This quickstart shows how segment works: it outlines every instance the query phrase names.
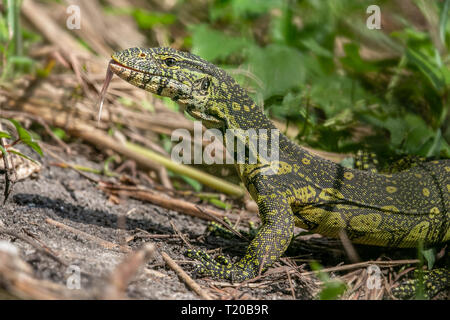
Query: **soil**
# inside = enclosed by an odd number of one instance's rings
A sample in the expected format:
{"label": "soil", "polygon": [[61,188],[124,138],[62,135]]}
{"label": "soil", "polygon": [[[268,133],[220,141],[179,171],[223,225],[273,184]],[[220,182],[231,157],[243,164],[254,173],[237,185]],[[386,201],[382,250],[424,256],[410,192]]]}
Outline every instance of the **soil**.
{"label": "soil", "polygon": [[[91,174],[81,174],[71,169],[56,166],[54,162],[61,162],[51,157],[44,149],[45,156],[39,160],[42,164],[41,171],[16,183],[8,200],[0,209],[0,227],[33,237],[43,248],[48,247],[56,256],[64,261],[65,266],[19,238],[0,232],[0,239],[11,243],[19,249],[20,257],[32,267],[34,278],[50,281],[65,286],[72,266],[78,266],[81,272],[81,289],[89,292],[102,290],[118,264],[129,255],[118,247],[108,248],[82,234],[76,233],[73,229],[120,246],[125,246],[134,251],[142,247],[143,243],[152,242],[157,246],[157,252],[165,252],[174,260],[206,291],[215,299],[304,299],[314,299],[320,287],[316,276],[294,274],[288,277],[286,271],[272,272],[275,268],[270,268],[264,277],[248,286],[236,287],[225,281],[220,282],[199,276],[195,271],[196,263],[183,255],[189,247],[180,237],[149,239],[149,235],[176,235],[173,225],[193,247],[205,250],[211,250],[213,254],[222,253],[234,261],[244,254],[248,243],[240,239],[231,239],[205,234],[208,225],[207,221],[133,199],[112,199],[97,187],[96,183],[88,179],[85,175],[106,181],[113,178]],[[157,253],[135,276],[126,288],[125,296],[132,299],[199,299],[198,295],[189,288],[165,263],[161,256]],[[319,261],[322,266],[329,267],[351,263],[339,240],[325,238],[318,235],[306,235],[298,236],[291,244],[286,253],[287,258],[283,258],[275,267],[297,264],[306,272],[312,260]],[[68,163],[99,169],[104,160],[102,153],[86,145],[75,143],[71,146],[73,152],[70,156],[59,150],[58,155]],[[414,259],[417,255],[416,249],[391,249],[363,246],[354,246],[361,261],[381,259],[388,260]],[[349,278],[354,277],[364,282],[367,276],[366,266],[346,271]],[[400,267],[383,269],[384,279],[398,279],[397,270],[401,271]],[[0,178],[0,194],[3,194],[4,180],[3,174]],[[363,286],[359,286],[363,293],[356,295],[360,298],[367,294]],[[23,147],[20,152],[36,157]],[[57,227],[52,221],[63,223],[64,228]],[[444,294],[437,299],[449,298]]]}
{"label": "soil", "polygon": [[[192,243],[202,245],[203,249],[212,249],[224,246],[234,249],[226,252],[241,255],[245,252],[246,244],[237,241],[214,238],[205,245],[197,241],[203,238],[208,221],[185,215],[133,199],[121,199],[120,203],[116,204],[109,200],[107,195],[97,188],[96,184],[73,170],[52,165],[56,161],[48,156],[41,158],[42,168],[39,173],[16,183],[8,200],[0,209],[0,222],[9,229],[29,234],[50,249],[58,256],[71,265],[78,266],[82,272],[81,283],[81,290],[101,286],[117,265],[125,258],[127,254],[117,249],[106,249],[98,244],[67,230],[48,223],[48,218],[96,237],[118,244],[123,244],[128,237],[134,238],[126,244],[133,250],[140,248],[146,242],[145,231],[151,234],[175,234],[171,221],[181,233],[185,233]],[[154,258],[140,271],[128,286],[126,295],[134,299],[198,299],[199,297],[185,285],[171,269],[167,268],[160,255],[156,254]],[[48,280],[65,285],[68,275],[67,268],[19,239],[0,233],[0,240],[10,241],[19,249],[22,259],[32,266],[36,278]],[[195,277],[194,264],[183,255],[187,248],[184,242],[176,239],[150,239],[157,245],[158,251],[164,251],[190,274]],[[241,288],[240,293],[245,298],[281,299],[292,298],[288,283],[276,283],[260,288]],[[88,159],[81,154],[72,156],[62,156],[67,162],[97,169],[101,169],[99,164]],[[300,283],[298,295],[311,299],[311,290],[303,290]],[[206,280],[199,278],[195,280],[203,287],[208,287]],[[4,180],[2,175],[0,179],[0,191],[3,195]],[[120,217],[126,215],[125,223]]]}

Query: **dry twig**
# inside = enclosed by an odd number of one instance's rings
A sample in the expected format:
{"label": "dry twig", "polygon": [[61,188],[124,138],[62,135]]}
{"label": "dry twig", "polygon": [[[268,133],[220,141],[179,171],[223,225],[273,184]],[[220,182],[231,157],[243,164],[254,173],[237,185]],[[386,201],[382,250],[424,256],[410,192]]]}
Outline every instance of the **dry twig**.
{"label": "dry twig", "polygon": [[45,219],[46,223],[53,225],[59,228],[63,229],[79,236],[86,239],[96,243],[101,246],[107,249],[118,249],[123,252],[129,252],[132,250],[128,247],[119,245],[92,235],[82,231],[66,225],[62,223],[49,218]]}
{"label": "dry twig", "polygon": [[115,185],[103,182],[99,182],[99,188],[104,191],[115,195],[134,198],[143,201],[147,201],[167,209],[175,211],[207,220],[216,220],[211,217],[222,218],[223,214],[217,211],[205,208],[200,210],[198,206],[192,203],[179,199],[172,198],[164,195],[159,194],[151,190],[138,187],[134,187]]}
{"label": "dry twig", "polygon": [[28,299],[84,299],[93,298],[85,291],[75,290],[71,290],[60,284],[58,284],[48,281],[35,278],[31,266],[20,258],[18,254],[18,250],[11,244],[3,244],[0,248],[0,289],[5,288],[9,295],[17,298]]}
{"label": "dry twig", "polygon": [[203,299],[208,300],[212,300],[212,297],[195,282],[177,263],[164,252],[161,252],[161,255],[164,260],[169,267],[176,272],[180,279],[184,281],[188,287],[192,289],[195,292]]}
{"label": "dry twig", "polygon": [[[10,229],[4,228],[0,226],[0,233],[2,233],[21,240],[27,243],[37,250],[38,251],[49,257],[60,264],[67,267],[68,263],[64,261],[59,257],[50,249],[46,246],[31,238],[31,237],[21,233],[19,233],[15,231]],[[28,232],[25,230],[24,228],[24,232]]]}

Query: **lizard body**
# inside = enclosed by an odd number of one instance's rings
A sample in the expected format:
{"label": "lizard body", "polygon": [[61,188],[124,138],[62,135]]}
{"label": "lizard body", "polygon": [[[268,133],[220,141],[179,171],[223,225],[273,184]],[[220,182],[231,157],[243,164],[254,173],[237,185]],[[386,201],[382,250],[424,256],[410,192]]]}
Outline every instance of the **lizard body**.
{"label": "lizard body", "polygon": [[[256,137],[267,142],[267,154],[278,149],[279,157],[275,161],[256,151],[256,163],[236,163],[237,172],[258,205],[262,226],[241,260],[233,264],[216,261],[203,252],[191,252],[191,256],[203,262],[203,271],[208,274],[237,281],[242,281],[253,277],[277,260],[287,248],[293,235],[295,225],[326,236],[337,237],[340,231],[344,230],[352,241],[357,243],[391,247],[414,247],[421,241],[430,245],[450,240],[450,160],[432,161],[391,175],[346,168],[340,165],[313,155],[281,134],[240,85],[223,70],[195,55],[168,48],[133,48],[112,54],[110,65],[111,70],[129,83],[156,94],[169,97],[183,106],[190,115],[203,121],[204,126],[221,130],[255,130]],[[247,147],[246,161],[257,148],[248,135],[237,134],[236,138]],[[277,140],[269,132],[275,132]]]}

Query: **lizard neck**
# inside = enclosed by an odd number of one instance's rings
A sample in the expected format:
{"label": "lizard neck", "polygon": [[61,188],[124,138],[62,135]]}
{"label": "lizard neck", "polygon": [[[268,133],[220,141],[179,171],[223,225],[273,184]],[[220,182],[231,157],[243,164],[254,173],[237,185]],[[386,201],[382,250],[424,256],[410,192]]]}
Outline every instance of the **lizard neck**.
{"label": "lizard neck", "polygon": [[249,97],[248,98],[238,105],[235,101],[228,102],[227,108],[221,107],[216,109],[218,116],[225,122],[221,129],[223,134],[228,152],[233,156],[235,165],[238,173],[246,185],[250,180],[262,175],[280,176],[296,170],[309,177],[312,184],[319,185],[323,183],[317,173],[322,168],[329,168],[330,172],[336,172],[337,164],[313,155],[302,147],[291,141],[279,131],[264,113]]}
{"label": "lizard neck", "polygon": [[[241,177],[244,181],[246,176],[257,171],[270,171],[270,167],[278,167],[288,164],[299,163],[299,160],[305,157],[313,158],[307,151],[291,141],[279,131],[264,113],[249,97],[244,103],[240,102],[239,106],[234,102],[230,102],[228,108],[220,108],[222,113],[220,117],[224,120],[224,124],[221,129],[223,134],[228,152],[233,156],[238,171]],[[318,158],[317,161],[323,160]]]}
{"label": "lizard neck", "polygon": [[256,163],[264,163],[268,161],[268,156],[274,152],[279,154],[279,140],[281,133],[265,115],[259,106],[258,106],[251,99],[238,105],[234,102],[227,108],[228,112],[221,118],[224,120],[224,125],[221,129],[224,137],[227,148],[230,153],[237,162],[242,162],[242,153],[245,148],[245,163],[252,163],[251,151],[255,157]]}

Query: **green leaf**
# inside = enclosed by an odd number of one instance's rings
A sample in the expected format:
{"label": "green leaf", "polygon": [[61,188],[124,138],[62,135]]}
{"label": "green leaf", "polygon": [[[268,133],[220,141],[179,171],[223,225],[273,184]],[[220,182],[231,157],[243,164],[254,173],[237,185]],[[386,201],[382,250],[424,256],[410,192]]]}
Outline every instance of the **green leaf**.
{"label": "green leaf", "polygon": [[6,149],[2,146],[0,144],[0,150],[2,153],[4,157],[7,153]]}
{"label": "green leaf", "polygon": [[139,27],[143,29],[151,29],[156,26],[166,25],[170,25],[176,22],[176,15],[166,13],[152,12],[142,9],[137,9],[133,11],[133,15]]}
{"label": "green leaf", "polygon": [[9,120],[15,127],[21,142],[29,146],[30,147],[41,156],[43,156],[43,153],[39,145],[35,142],[34,142],[32,137],[30,133],[19,124],[19,122],[13,119],[9,119]]}
{"label": "green leaf", "polygon": [[449,15],[450,5],[450,0],[445,0],[444,4],[440,17],[439,30],[440,38],[443,44],[445,45],[445,33],[447,21]]}
{"label": "green leaf", "polygon": [[54,133],[58,138],[62,140],[67,139],[67,135],[66,133],[63,129],[59,128],[55,127],[57,128],[52,128],[53,135]]}
{"label": "green leaf", "polygon": [[345,283],[340,280],[335,279],[331,279],[327,273],[321,271],[322,267],[319,263],[314,261],[310,263],[312,271],[317,271],[317,277],[323,282],[321,291],[319,292],[318,297],[321,300],[334,300],[338,298],[347,290]]}
{"label": "green leaf", "polygon": [[311,58],[304,55],[299,51],[291,47],[285,45],[271,44],[264,48],[254,47],[250,48],[248,56],[248,62],[251,72],[264,84],[264,88],[261,90],[265,99],[275,95],[282,95],[287,93],[287,91],[296,87],[298,88],[305,83],[307,72],[307,68],[313,67],[314,63]]}
{"label": "green leaf", "polygon": [[333,58],[333,53],[329,50],[320,45],[315,39],[311,38],[306,38],[308,39],[301,40],[301,43],[308,49],[313,53],[319,56],[320,56],[327,58]]}
{"label": "green leaf", "polygon": [[268,12],[272,8],[276,7],[280,7],[282,0],[223,0],[221,1],[212,1],[212,5],[209,10],[210,18],[214,21],[218,19],[228,19],[235,20],[240,23],[243,19],[251,19]]}
{"label": "green leaf", "polygon": [[0,138],[2,138],[11,139],[11,135],[10,134],[6,132],[0,131]]}
{"label": "green leaf", "polygon": [[227,203],[226,203],[216,198],[210,198],[209,197],[208,202],[219,208],[224,209],[222,210],[227,210],[231,209],[231,204]]}
{"label": "green leaf", "polygon": [[31,135],[21,126],[19,122],[13,119],[9,119],[9,120],[15,127],[19,137],[19,139],[23,141],[23,142],[27,141],[31,141],[32,139]]}
{"label": "green leaf", "polygon": [[196,192],[200,192],[202,189],[202,184],[196,180],[191,178],[184,175],[179,175],[182,179],[192,187]]}
{"label": "green leaf", "polygon": [[445,88],[445,78],[444,74],[440,68],[431,62],[435,59],[426,56],[422,53],[418,51],[411,48],[406,49],[406,56],[409,61],[410,62],[419,69],[420,72],[427,78],[438,93],[442,93]]}
{"label": "green leaf", "polygon": [[174,101],[171,98],[167,97],[161,97],[161,98],[164,103],[165,107],[166,107],[171,110],[174,111],[178,112],[180,108],[180,106]]}
{"label": "green leaf", "polygon": [[429,39],[428,33],[408,27],[405,28],[400,30],[394,31],[391,33],[391,37],[395,38],[411,43],[411,42],[420,43],[427,42]]}
{"label": "green leaf", "polygon": [[391,117],[385,120],[382,124],[382,126],[390,131],[391,146],[401,153],[414,154],[425,156],[432,155],[437,155],[445,148],[440,131],[435,131],[427,125],[423,119],[417,115],[410,113],[408,113],[402,117]]}
{"label": "green leaf", "polygon": [[27,70],[28,70],[34,65],[35,61],[32,59],[28,57],[24,56],[10,56],[8,61],[18,67],[24,68]]}
{"label": "green leaf", "polygon": [[426,157],[431,157],[435,155],[438,155],[440,150],[441,150],[442,134],[440,128],[436,131],[434,138],[430,139],[430,145],[426,154]]}
{"label": "green leaf", "polygon": [[280,6],[281,2],[280,0],[232,0],[231,4],[233,9],[234,15],[238,17],[248,15],[258,15],[267,12],[272,8],[276,6]]}
{"label": "green leaf", "polygon": [[319,294],[319,299],[322,300],[334,300],[338,299],[341,295],[345,293],[346,289],[346,287],[345,283],[339,280],[332,280],[326,283],[325,283],[320,293]]}
{"label": "green leaf", "polygon": [[340,59],[342,63],[353,71],[359,73],[374,72],[379,69],[373,64],[369,62],[365,61],[360,57],[359,50],[359,45],[352,43],[348,43],[344,45],[344,51],[346,56]]}
{"label": "green leaf", "polygon": [[324,268],[318,263],[319,262],[313,261],[309,263],[312,270],[318,272],[317,275],[320,280],[324,282],[329,281],[330,279],[329,275],[327,273],[320,271]]}
{"label": "green leaf", "polygon": [[196,54],[207,60],[212,61],[219,59],[224,59],[233,53],[242,51],[245,48],[252,44],[251,40],[241,37],[235,37],[227,35],[220,31],[214,30],[203,24],[198,25],[189,26],[189,29],[192,33],[192,53]]}
{"label": "green leaf", "polygon": [[39,145],[35,142],[31,141],[32,142],[25,143],[30,147],[37,153],[41,156],[43,156],[43,154],[42,150]]}
{"label": "green leaf", "polygon": [[391,144],[395,147],[399,147],[404,139],[406,138],[407,132],[407,124],[400,118],[388,118],[382,125],[387,129],[389,130],[390,134]]}
{"label": "green leaf", "polygon": [[111,176],[109,177],[116,176],[117,176],[117,174],[109,169],[109,164],[117,159],[116,158],[115,156],[109,156],[104,162],[103,167],[103,171],[106,176]]}
{"label": "green leaf", "polygon": [[436,252],[435,248],[430,248],[428,249],[422,250],[422,253],[427,262],[428,266],[429,271],[430,270],[433,268],[435,261]]}
{"label": "green leaf", "polygon": [[39,165],[41,164],[37,161],[16,150],[12,149],[10,149],[9,152],[13,153],[30,161],[38,165]]}
{"label": "green leaf", "polygon": [[375,99],[370,92],[366,92],[359,82],[349,77],[342,75],[333,74],[331,75],[323,75],[314,79],[314,84],[311,88],[311,101],[326,113],[327,118],[335,117],[340,113],[346,110],[354,110],[357,106],[356,102],[361,101],[365,104],[368,104]]}

